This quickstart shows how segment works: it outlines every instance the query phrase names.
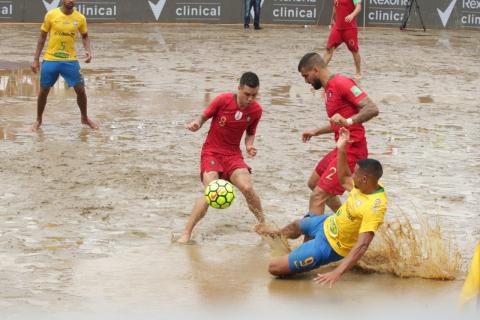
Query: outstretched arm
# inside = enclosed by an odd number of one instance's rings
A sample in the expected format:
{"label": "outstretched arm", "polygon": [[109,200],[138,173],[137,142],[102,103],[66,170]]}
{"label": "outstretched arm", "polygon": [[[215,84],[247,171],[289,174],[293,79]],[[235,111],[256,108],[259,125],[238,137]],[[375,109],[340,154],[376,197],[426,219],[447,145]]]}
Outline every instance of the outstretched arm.
{"label": "outstretched arm", "polygon": [[350,252],[334,270],[330,272],[323,274],[318,274],[313,280],[318,284],[328,284],[331,289],[332,285],[340,278],[340,276],[356,264],[365,253],[374,237],[374,232],[363,232],[365,233],[360,233],[357,242]]}
{"label": "outstretched arm", "polygon": [[311,138],[311,137],[329,133],[331,133],[334,131],[333,130],[330,124],[314,129],[305,131],[302,134],[302,141],[304,142],[308,142]]}

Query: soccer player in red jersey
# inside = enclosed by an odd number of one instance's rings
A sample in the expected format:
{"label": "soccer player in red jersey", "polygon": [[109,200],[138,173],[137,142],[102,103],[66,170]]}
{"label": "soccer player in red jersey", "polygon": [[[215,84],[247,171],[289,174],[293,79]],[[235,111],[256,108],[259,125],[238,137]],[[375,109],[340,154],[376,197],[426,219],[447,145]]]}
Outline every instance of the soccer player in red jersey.
{"label": "soccer player in red jersey", "polygon": [[[202,181],[205,187],[212,181],[220,178],[231,181],[242,193],[246,198],[249,208],[258,220],[257,228],[266,222],[260,200],[253,188],[251,178],[251,169],[245,162],[240,149],[240,142],[245,131],[245,148],[249,157],[253,157],[258,153],[254,145],[256,129],[262,114],[262,107],[255,101],[259,88],[259,80],[256,74],[251,72],[246,72],[241,77],[237,93],[225,93],[217,96],[203,112],[203,113],[185,127],[192,132],[198,131],[208,119],[212,118],[209,132],[202,148],[200,173]],[[177,242],[186,243],[190,240],[192,232],[195,226],[206,214],[208,206],[203,195],[196,202],[193,208],[184,232]]]}
{"label": "soccer player in red jersey", "polygon": [[327,43],[326,51],[323,58],[326,64],[329,63],[333,55],[334,51],[340,44],[345,43],[351,53],[352,53],[356,69],[355,77],[357,80],[361,78],[361,58],[359,52],[358,39],[357,35],[358,31],[356,20],[356,16],[361,12],[361,0],[334,0],[331,21],[332,28]]}
{"label": "soccer player in red jersey", "polygon": [[[329,133],[334,133],[335,142],[339,137],[339,129],[346,126],[350,133],[350,142],[347,149],[347,160],[350,171],[353,171],[356,161],[367,158],[368,154],[367,143],[363,123],[378,115],[378,108],[362,89],[358,87],[355,81],[342,75],[330,73],[324,60],[316,53],[308,53],[299,61],[298,70],[304,78],[306,83],[310,84],[317,90],[323,87],[325,91],[325,99],[327,115],[330,122],[324,126],[303,132],[302,137],[303,142],[309,141],[311,137]],[[312,191],[309,204],[309,214],[317,215],[323,214],[326,203],[335,213],[341,205],[338,196],[345,191],[339,182],[337,176],[337,149],[335,148],[319,162],[308,181],[308,186]]]}

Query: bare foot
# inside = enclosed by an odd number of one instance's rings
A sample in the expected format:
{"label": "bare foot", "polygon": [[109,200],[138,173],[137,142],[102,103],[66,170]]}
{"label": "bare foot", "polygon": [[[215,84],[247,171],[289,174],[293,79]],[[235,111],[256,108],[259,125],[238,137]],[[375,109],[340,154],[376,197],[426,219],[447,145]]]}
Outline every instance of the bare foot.
{"label": "bare foot", "polygon": [[176,242],[180,244],[187,244],[191,243],[190,237],[189,235],[181,234],[183,235],[179,237],[175,242]]}
{"label": "bare foot", "polygon": [[360,73],[356,73],[354,77],[356,81],[357,80],[360,80],[362,78],[362,74]]}
{"label": "bare foot", "polygon": [[40,121],[35,121],[32,125],[31,130],[34,132],[38,131],[40,128],[42,124],[42,122]]}
{"label": "bare foot", "polygon": [[100,127],[92,121],[87,117],[88,118],[82,118],[81,123],[89,126],[89,127],[93,129],[97,129]]}
{"label": "bare foot", "polygon": [[280,230],[279,230],[274,226],[264,222],[265,223],[260,223],[255,226],[254,229],[255,232],[260,235],[263,236],[275,237],[280,235]]}

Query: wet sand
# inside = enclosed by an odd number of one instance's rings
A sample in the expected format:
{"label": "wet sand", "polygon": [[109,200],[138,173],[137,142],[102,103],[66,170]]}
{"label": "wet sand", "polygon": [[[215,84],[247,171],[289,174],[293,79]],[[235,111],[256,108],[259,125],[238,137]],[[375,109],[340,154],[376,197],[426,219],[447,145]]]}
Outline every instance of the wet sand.
{"label": "wet sand", "polygon": [[[319,158],[334,146],[330,135],[303,144],[300,140],[301,131],[326,122],[323,99],[306,85],[296,70],[300,56],[309,51],[322,52],[329,31],[325,28],[267,28],[259,32],[242,30],[239,26],[181,25],[91,25],[89,30],[94,50],[93,63],[81,65],[86,79],[90,116],[102,126],[98,132],[82,127],[74,93],[61,80],[50,94],[42,132],[32,133],[28,130],[35,117],[38,77],[23,69],[33,56],[40,25],[2,25],[0,32],[1,61],[0,80],[0,214],[1,308],[7,314],[28,317],[39,312],[64,314],[102,313],[126,317],[122,310],[146,316],[183,310],[211,315],[210,310],[241,308],[237,316],[254,309],[278,312],[279,316],[305,314],[311,309],[347,316],[354,310],[383,306],[406,312],[397,302],[402,301],[414,311],[441,318],[455,313],[462,280],[446,281],[402,279],[389,275],[349,272],[332,290],[314,285],[310,275],[289,280],[274,279],[266,273],[270,249],[251,231],[255,221],[240,195],[230,210],[211,210],[196,229],[193,246],[171,244],[171,234],[181,232],[201,187],[198,178],[199,154],[208,126],[194,134],[183,129],[183,124],[193,118],[220,92],[235,90],[241,72],[253,70],[261,77],[260,101],[265,111],[257,133],[258,156],[248,162],[254,168],[254,183],[269,218],[280,225],[302,216],[309,202],[306,181]],[[417,214],[440,226],[446,239],[457,245],[465,266],[480,235],[479,189],[476,182],[480,169],[478,102],[480,33],[459,31],[400,32],[394,29],[369,29],[359,34],[365,76],[359,83],[379,106],[382,114],[366,125],[371,156],[384,163],[384,180],[390,199],[388,220],[404,212],[415,221]],[[331,69],[351,76],[354,70],[351,56],[343,46],[333,57]]]}

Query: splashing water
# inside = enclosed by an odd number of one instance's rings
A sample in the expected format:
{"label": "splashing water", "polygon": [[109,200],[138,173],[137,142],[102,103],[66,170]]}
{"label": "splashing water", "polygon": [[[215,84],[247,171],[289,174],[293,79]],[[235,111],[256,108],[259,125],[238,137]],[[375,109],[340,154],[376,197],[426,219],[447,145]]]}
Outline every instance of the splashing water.
{"label": "splashing water", "polygon": [[[371,272],[390,273],[400,277],[416,277],[429,279],[454,280],[460,271],[461,256],[456,247],[442,238],[442,232],[437,223],[433,225],[424,217],[418,216],[418,225],[413,224],[410,218],[400,210],[401,215],[394,220],[386,223],[379,229],[373,242],[358,264],[361,269]],[[274,237],[268,236],[262,236],[271,249],[271,258],[277,257],[287,254],[293,249],[301,245],[302,241],[297,240],[291,245],[285,237],[281,236]],[[275,224],[268,222],[270,228],[276,228]]]}
{"label": "splashing water", "polygon": [[405,213],[400,210],[400,216],[393,221],[385,223],[377,233],[374,241],[358,265],[365,270],[384,273],[391,273],[401,277],[417,277],[429,279],[451,280],[455,279],[460,270],[461,262],[461,256],[457,248],[449,241],[443,239],[441,230],[437,223],[432,224],[426,217],[417,214],[418,220],[418,226],[415,226]]}

